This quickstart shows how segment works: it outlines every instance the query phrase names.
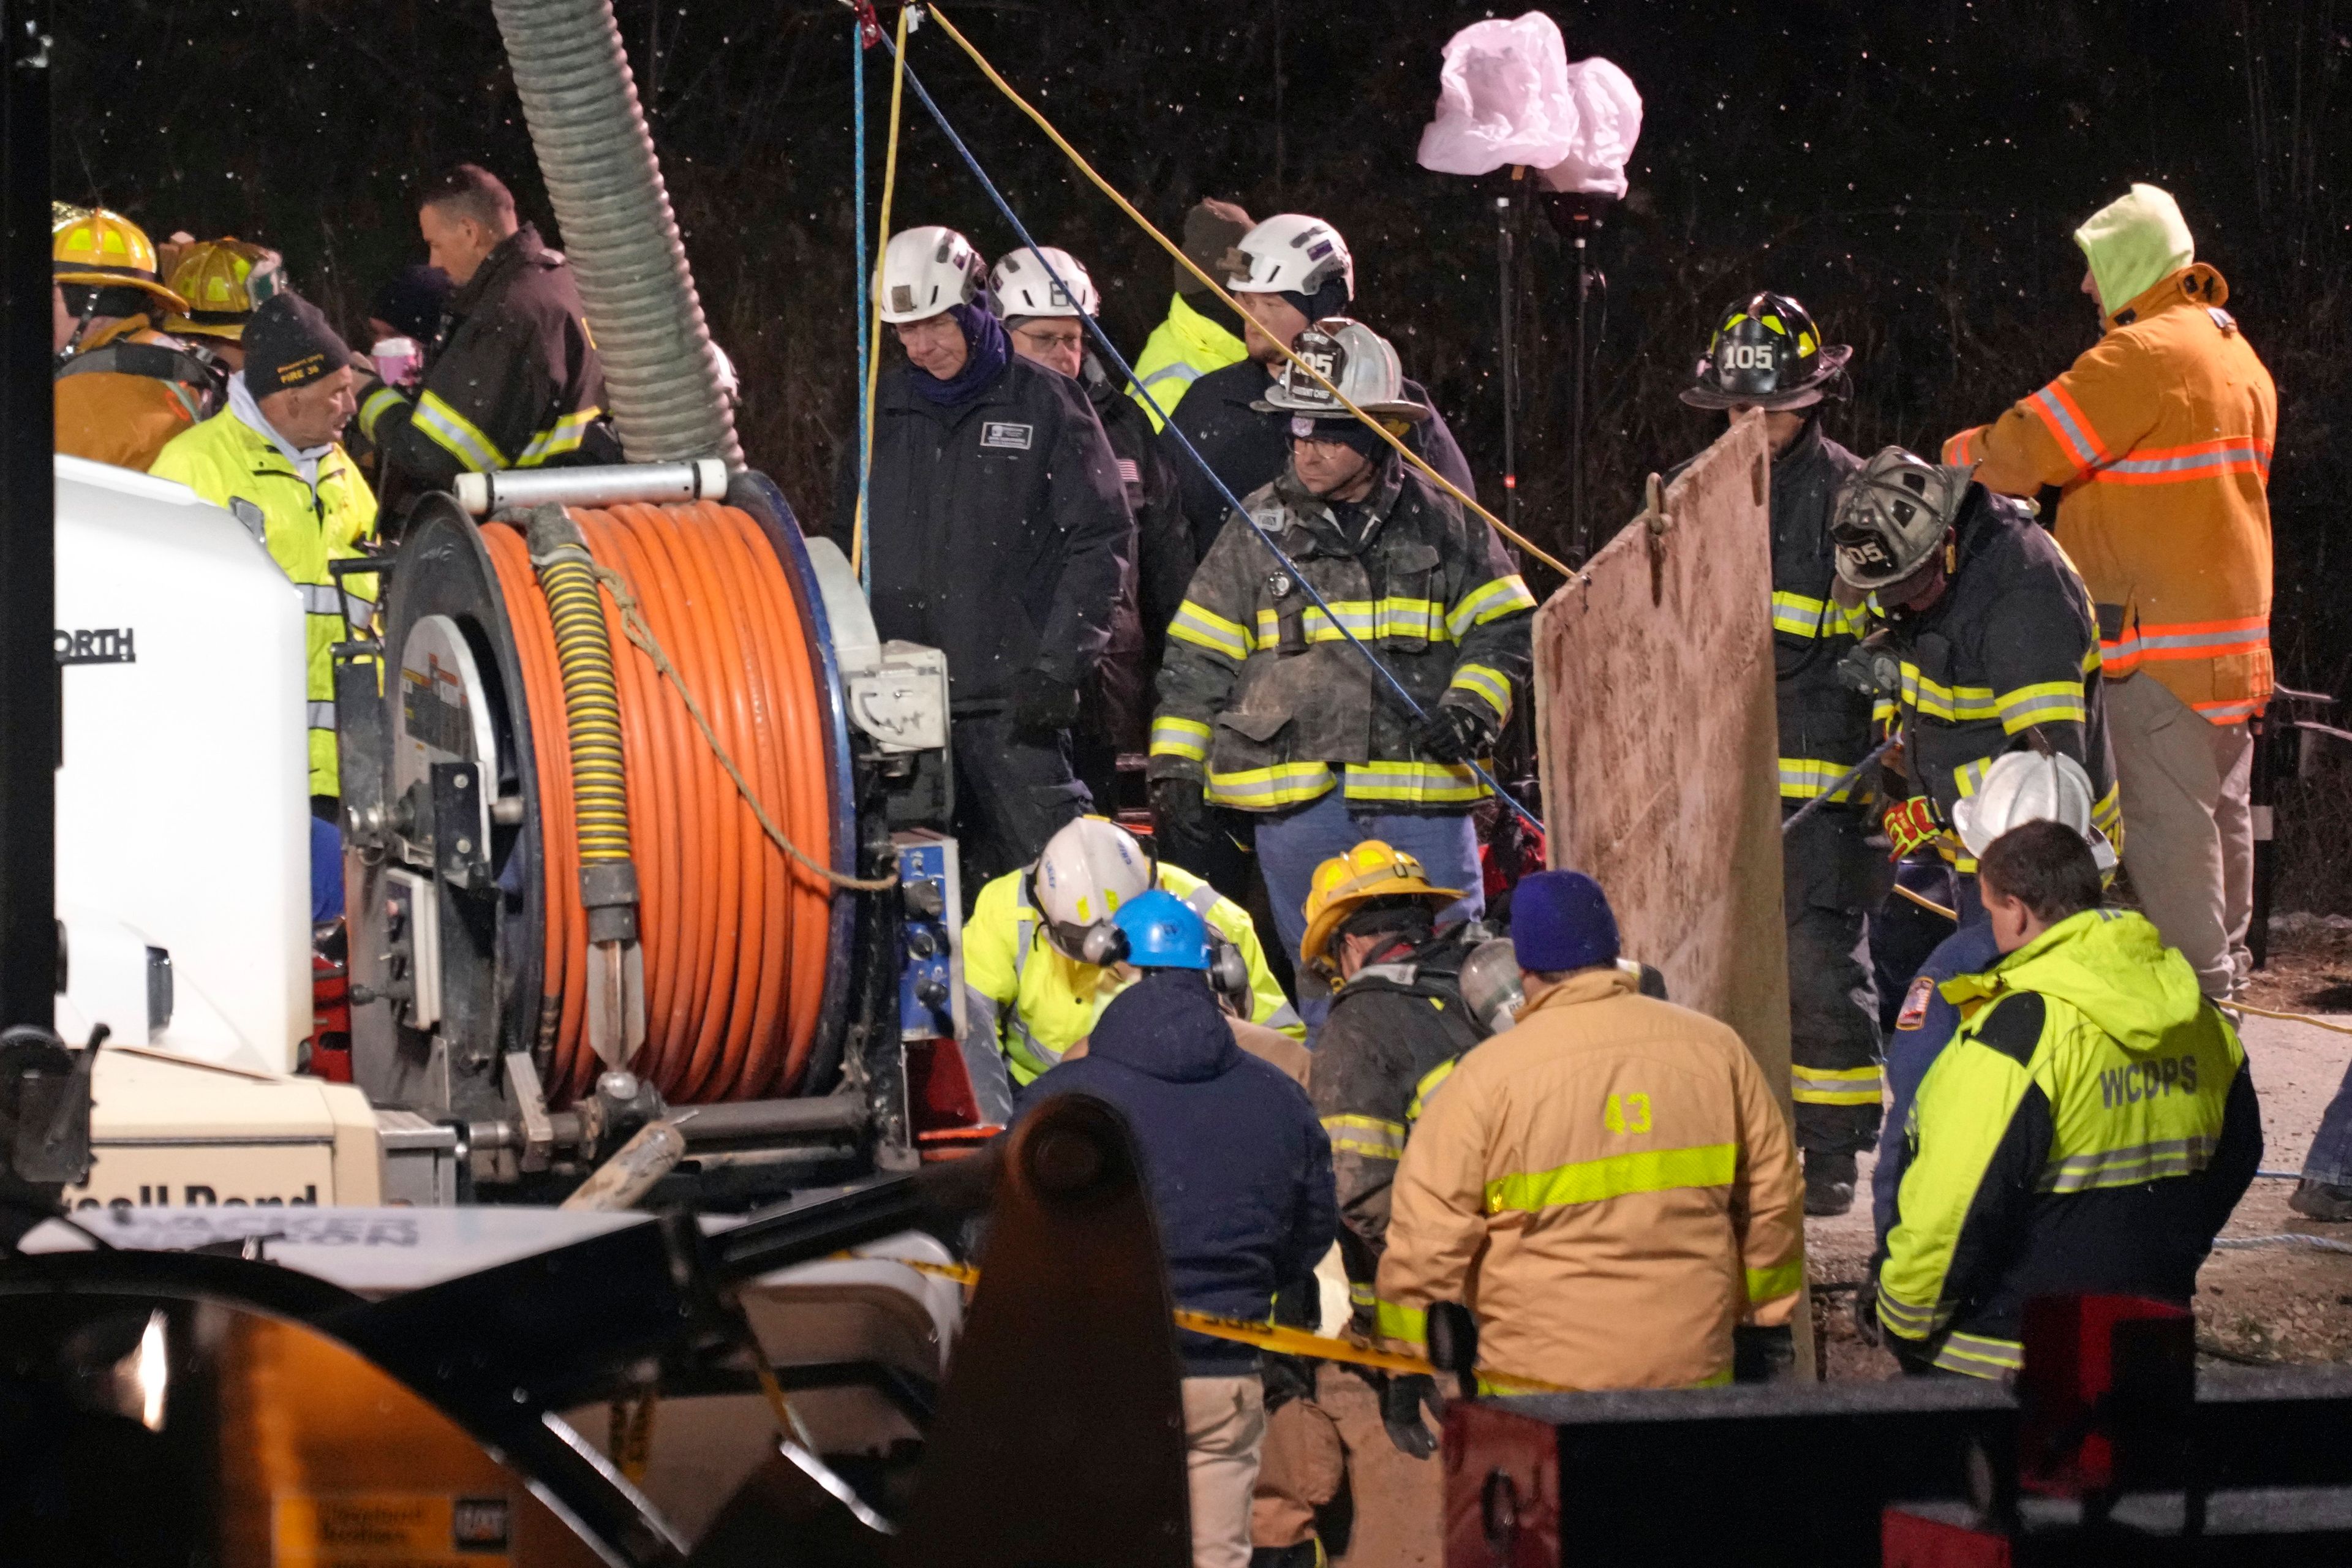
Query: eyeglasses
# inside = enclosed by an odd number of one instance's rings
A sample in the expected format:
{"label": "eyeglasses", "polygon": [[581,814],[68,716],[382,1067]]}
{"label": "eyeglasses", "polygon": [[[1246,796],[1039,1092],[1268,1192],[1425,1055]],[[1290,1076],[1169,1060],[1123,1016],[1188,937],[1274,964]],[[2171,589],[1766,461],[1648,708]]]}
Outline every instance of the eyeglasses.
{"label": "eyeglasses", "polygon": [[1040,353],[1081,348],[1085,340],[1081,331],[1050,331],[1029,328],[1016,330],[1015,335]]}

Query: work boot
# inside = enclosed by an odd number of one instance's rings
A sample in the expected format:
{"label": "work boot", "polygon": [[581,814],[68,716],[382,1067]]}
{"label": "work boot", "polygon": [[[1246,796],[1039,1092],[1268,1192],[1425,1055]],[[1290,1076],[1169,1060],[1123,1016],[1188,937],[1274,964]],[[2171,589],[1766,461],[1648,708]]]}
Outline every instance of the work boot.
{"label": "work boot", "polygon": [[2330,1223],[2352,1222],[2352,1187],[2303,1179],[2289,1200],[2289,1206],[2296,1213],[2313,1220]]}
{"label": "work boot", "polygon": [[1857,1161],[1853,1152],[1832,1152],[1808,1150],[1804,1155],[1805,1196],[1803,1212],[1812,1216],[1833,1216],[1848,1212],[1853,1204],[1857,1177]]}
{"label": "work boot", "polygon": [[1289,1547],[1255,1547],[1250,1559],[1251,1568],[1323,1568],[1328,1563],[1318,1537]]}

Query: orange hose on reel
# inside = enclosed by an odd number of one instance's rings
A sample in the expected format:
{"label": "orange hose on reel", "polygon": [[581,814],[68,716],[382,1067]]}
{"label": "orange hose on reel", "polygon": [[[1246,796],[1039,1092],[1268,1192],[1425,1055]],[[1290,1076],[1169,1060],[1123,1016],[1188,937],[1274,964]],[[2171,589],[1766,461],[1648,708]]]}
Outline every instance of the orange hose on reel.
{"label": "orange hose on reel", "polygon": [[[812,1047],[828,953],[832,888],[770,840],[654,659],[629,642],[609,589],[604,597],[620,695],[630,835],[638,871],[647,1037],[632,1067],[673,1101],[688,1103],[786,1094],[799,1084]],[[793,589],[759,525],[740,509],[704,503],[571,510],[593,558],[622,579],[651,631],[772,820],[798,847],[822,860],[830,844],[831,801],[817,676]],[[580,900],[572,814],[569,745],[552,626],[520,530],[497,522],[482,530],[517,639],[540,782],[547,918],[542,1034],[548,1093],[558,1103],[584,1093],[602,1067],[584,1037],[587,920]]]}

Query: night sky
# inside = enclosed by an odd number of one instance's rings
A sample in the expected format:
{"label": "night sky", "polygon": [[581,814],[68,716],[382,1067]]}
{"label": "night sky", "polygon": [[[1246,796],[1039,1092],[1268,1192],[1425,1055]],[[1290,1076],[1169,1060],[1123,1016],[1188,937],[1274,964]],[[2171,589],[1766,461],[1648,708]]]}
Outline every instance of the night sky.
{"label": "night sky", "polygon": [[[2198,7],[2145,0],[1958,0],[1864,6],[1650,0],[1550,7],[1575,57],[1603,54],[1627,69],[1647,100],[1630,194],[1598,240],[1590,421],[1594,522],[1603,531],[1633,510],[1641,479],[1702,445],[1711,426],[1673,399],[1717,310],[1760,286],[1797,293],[1832,337],[1856,344],[1853,403],[1832,416],[1848,446],[1933,445],[2041,384],[2095,338],[2071,228],[2137,179],[2171,190],[2280,386],[2283,423],[2273,489],[2279,574],[2275,633],[2284,680],[2341,692],[2352,673],[2343,497],[2352,493],[2352,4],[2250,0]],[[1402,3],[1157,6],[1044,0],[948,10],[1146,212],[1171,227],[1199,194],[1331,218],[1355,247],[1361,316],[1390,335],[1452,419],[1491,502],[1501,474],[1494,205],[1507,181],[1431,174],[1412,161],[1434,100],[1439,46],[1486,7]],[[424,170],[464,157],[498,168],[550,228],[488,1],[80,0],[60,8],[57,194],[118,205],[157,232],[233,233],[282,248],[297,283],[352,327],[383,275],[420,255],[406,188]],[[854,405],[849,16],[816,0],[624,0],[618,8],[712,326],[745,374],[745,447],[815,522]],[[1166,308],[1171,268],[934,30],[917,34],[909,59],[1036,232],[1092,267],[1114,336],[1132,351]],[[1521,489],[1529,532],[1564,542],[1573,272],[1542,216],[1528,209],[1518,284],[1535,328],[1523,362]],[[992,258],[1014,243],[910,98],[898,214],[963,227]],[[868,56],[869,205],[878,199],[887,62]]]}

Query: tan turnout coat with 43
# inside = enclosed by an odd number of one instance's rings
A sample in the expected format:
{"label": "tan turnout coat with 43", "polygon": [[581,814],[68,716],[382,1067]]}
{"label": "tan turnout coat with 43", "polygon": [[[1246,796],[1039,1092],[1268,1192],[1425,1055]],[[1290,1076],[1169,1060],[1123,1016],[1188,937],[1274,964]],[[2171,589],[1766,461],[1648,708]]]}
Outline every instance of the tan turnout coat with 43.
{"label": "tan turnout coat with 43", "polygon": [[1425,1309],[1436,1301],[1463,1300],[1478,1319],[1482,1368],[1580,1389],[1706,1385],[1729,1380],[1734,1324],[1786,1322],[1802,1282],[1801,1178],[1792,1134],[1760,1071],[1733,1029],[1701,1014],[1637,994],[1633,973],[1598,969],[1580,972],[1528,1006],[1516,1026],[1475,1047],[1430,1100],[1400,1163],[1378,1289],[1382,1333],[1418,1347]]}

